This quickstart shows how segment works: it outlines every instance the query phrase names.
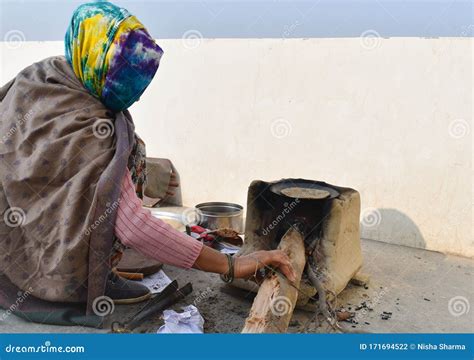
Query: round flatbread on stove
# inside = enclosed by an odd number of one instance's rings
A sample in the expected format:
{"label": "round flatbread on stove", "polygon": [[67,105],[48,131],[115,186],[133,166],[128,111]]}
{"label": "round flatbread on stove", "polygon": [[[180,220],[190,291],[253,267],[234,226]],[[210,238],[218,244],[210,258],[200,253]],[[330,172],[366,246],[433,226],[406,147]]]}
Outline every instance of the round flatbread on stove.
{"label": "round flatbread on stove", "polygon": [[281,190],[281,193],[285,195],[293,198],[306,199],[324,199],[330,196],[329,192],[325,190],[308,188],[294,187],[289,187]]}

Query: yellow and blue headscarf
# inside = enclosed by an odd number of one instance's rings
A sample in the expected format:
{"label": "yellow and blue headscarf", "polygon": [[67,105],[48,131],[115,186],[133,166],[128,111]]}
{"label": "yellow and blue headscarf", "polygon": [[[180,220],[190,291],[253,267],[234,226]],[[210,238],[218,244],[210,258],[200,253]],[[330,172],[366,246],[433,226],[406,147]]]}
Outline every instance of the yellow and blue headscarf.
{"label": "yellow and blue headscarf", "polygon": [[66,57],[76,75],[91,94],[101,100],[103,104],[113,111],[118,112],[126,109],[138,99],[149,84],[157,71],[163,51],[155,42],[141,23],[126,10],[108,2],[97,2],[80,5],[75,11],[65,37],[65,47]]}

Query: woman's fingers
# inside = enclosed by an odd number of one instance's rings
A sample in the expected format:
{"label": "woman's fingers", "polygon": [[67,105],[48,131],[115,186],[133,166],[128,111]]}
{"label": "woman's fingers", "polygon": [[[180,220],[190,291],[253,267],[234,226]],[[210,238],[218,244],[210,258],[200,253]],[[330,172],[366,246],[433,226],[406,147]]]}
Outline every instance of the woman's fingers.
{"label": "woman's fingers", "polygon": [[289,265],[283,265],[279,267],[280,271],[287,277],[289,281],[294,282],[296,281],[296,276],[291,264]]}
{"label": "woman's fingers", "polygon": [[273,250],[275,251],[270,251],[270,264],[268,264],[278,268],[290,281],[294,282],[296,279],[296,275],[290,260],[288,256],[282,251],[278,250]]}
{"label": "woman's fingers", "polygon": [[235,269],[235,277],[247,278],[251,277],[258,281],[258,278],[254,278],[258,274],[257,270],[263,268],[270,266],[276,268],[292,282],[296,281],[296,275],[290,261],[289,257],[283,252],[279,250],[275,250],[271,251],[258,251],[248,255],[236,258]]}
{"label": "woman's fingers", "polygon": [[167,196],[174,196],[175,194],[175,188],[179,186],[179,182],[176,181],[176,173],[172,172],[170,176],[170,179],[166,193]]}
{"label": "woman's fingers", "polygon": [[172,172],[170,176],[169,186],[172,187],[178,187],[179,185],[179,181],[178,183],[176,173]]}

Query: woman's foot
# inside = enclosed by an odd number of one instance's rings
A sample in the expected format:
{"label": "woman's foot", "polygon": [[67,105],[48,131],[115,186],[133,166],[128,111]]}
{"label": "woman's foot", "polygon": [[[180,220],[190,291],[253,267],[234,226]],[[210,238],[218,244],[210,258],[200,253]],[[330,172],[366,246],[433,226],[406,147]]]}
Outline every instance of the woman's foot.
{"label": "woman's foot", "polygon": [[115,304],[132,304],[140,302],[148,299],[151,297],[151,293],[149,289],[145,286],[139,283],[139,282],[127,280],[117,275],[112,271],[106,285],[105,296],[109,297],[113,300]]}

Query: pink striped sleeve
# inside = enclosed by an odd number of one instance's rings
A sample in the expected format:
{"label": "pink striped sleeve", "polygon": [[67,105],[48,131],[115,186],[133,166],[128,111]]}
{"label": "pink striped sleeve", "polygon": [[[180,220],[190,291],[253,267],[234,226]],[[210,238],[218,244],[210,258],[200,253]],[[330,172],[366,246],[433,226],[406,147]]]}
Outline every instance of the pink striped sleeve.
{"label": "pink striped sleeve", "polygon": [[136,194],[129,170],[127,169],[121,185],[121,192],[120,199],[115,226],[115,234],[121,240],[123,244],[138,251],[143,254],[166,264],[172,265],[183,268],[189,268],[193,265],[200,253],[203,245],[202,243],[183,233],[176,230],[161,220],[152,216],[149,210],[143,208],[141,201]]}

